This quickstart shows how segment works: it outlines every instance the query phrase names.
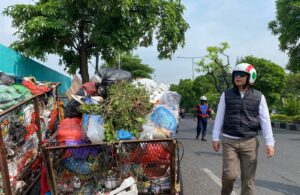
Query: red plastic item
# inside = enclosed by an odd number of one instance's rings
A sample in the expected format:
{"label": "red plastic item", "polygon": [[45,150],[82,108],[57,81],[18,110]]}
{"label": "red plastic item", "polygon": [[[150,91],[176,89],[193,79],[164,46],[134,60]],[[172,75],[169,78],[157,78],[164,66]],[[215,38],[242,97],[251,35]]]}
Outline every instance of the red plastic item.
{"label": "red plastic item", "polygon": [[58,111],[55,109],[54,108],[51,112],[50,119],[50,121],[48,125],[48,129],[51,133],[54,129],[56,119],[58,116]]}
{"label": "red plastic item", "polygon": [[170,150],[169,152],[162,144],[154,143],[146,143],[148,144],[144,147],[140,147],[135,150],[130,154],[130,158],[132,162],[139,163],[143,168],[146,175],[151,178],[163,176],[166,172],[169,166],[170,166],[171,158]]}
{"label": "red plastic item", "polygon": [[95,82],[87,82],[86,84],[85,82],[82,86],[82,88],[86,91],[88,95],[95,95],[97,93],[96,84]]}
{"label": "red plastic item", "polygon": [[31,92],[31,93],[35,95],[40,94],[44,92],[46,92],[50,91],[50,88],[46,86],[42,86],[44,85],[38,86],[36,85],[32,82],[28,80],[23,80],[22,83],[22,85],[29,89]]}
{"label": "red plastic item", "polygon": [[158,162],[162,164],[170,164],[170,153],[162,144],[154,143],[148,143],[145,148],[140,147],[133,151],[130,156],[132,161],[137,162],[143,164],[151,163],[154,162]]}
{"label": "red plastic item", "polygon": [[56,138],[58,142],[63,142],[67,140],[81,140],[82,138],[82,134],[81,119],[79,118],[66,118],[62,120],[58,129]]}
{"label": "red plastic item", "polygon": [[47,173],[45,165],[42,165],[41,176],[41,188],[40,195],[45,195],[48,191],[49,193],[50,189],[48,185],[47,178]]}
{"label": "red plastic item", "polygon": [[31,116],[31,121],[29,125],[27,126],[26,127],[27,132],[25,136],[25,138],[26,140],[38,130],[38,128],[35,122],[36,120],[36,113],[33,112]]}

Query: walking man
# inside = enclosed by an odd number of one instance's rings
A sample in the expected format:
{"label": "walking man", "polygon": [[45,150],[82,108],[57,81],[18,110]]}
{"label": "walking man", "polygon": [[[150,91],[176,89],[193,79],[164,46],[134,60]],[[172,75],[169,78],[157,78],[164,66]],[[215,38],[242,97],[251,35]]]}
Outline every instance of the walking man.
{"label": "walking man", "polygon": [[200,99],[200,104],[197,104],[195,108],[194,109],[194,119],[197,123],[197,130],[196,139],[199,139],[199,136],[202,130],[202,141],[208,141],[205,139],[207,126],[208,118],[212,117],[211,116],[211,111],[209,107],[208,106],[207,101],[207,97],[205,96],[201,96]]}
{"label": "walking man", "polygon": [[257,164],[257,157],[259,144],[257,139],[258,129],[261,127],[265,143],[265,153],[268,158],[273,157],[275,153],[274,146],[275,141],[274,141],[267,103],[263,94],[252,87],[256,79],[256,70],[252,65],[245,63],[237,64],[232,73],[232,80],[235,87],[226,91],[221,95],[212,135],[212,141],[213,149],[217,152],[219,151],[221,143],[220,139],[222,139],[223,157],[222,184],[221,195],[230,195],[233,189],[234,182],[238,174],[238,161],[240,161],[241,183],[241,195],[253,195],[254,187],[254,181]]}

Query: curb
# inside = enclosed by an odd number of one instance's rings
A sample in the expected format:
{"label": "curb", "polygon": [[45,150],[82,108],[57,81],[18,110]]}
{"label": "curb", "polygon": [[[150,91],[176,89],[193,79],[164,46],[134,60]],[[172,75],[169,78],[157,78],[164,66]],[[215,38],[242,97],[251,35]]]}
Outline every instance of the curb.
{"label": "curb", "polygon": [[272,127],[275,128],[286,129],[296,131],[300,131],[300,124],[295,123],[291,123],[277,122],[271,122]]}

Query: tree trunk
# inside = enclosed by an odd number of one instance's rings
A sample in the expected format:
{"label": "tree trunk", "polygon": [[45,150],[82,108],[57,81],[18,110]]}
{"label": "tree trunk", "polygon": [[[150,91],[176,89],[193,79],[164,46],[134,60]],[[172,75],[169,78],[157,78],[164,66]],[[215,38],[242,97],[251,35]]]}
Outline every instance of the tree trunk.
{"label": "tree trunk", "polygon": [[80,55],[80,72],[82,79],[82,83],[90,82],[89,81],[88,64],[88,60],[87,58],[88,52],[87,54],[87,50],[84,46],[81,48]]}
{"label": "tree trunk", "polygon": [[209,73],[208,71],[209,76],[210,74],[212,78],[213,78],[215,87],[218,93],[221,94],[222,92],[220,88],[218,87],[218,83],[217,79],[214,75],[213,73]]}
{"label": "tree trunk", "polygon": [[99,54],[97,51],[96,56],[96,60],[95,64],[96,62],[95,68],[95,72],[98,72],[99,66]]}
{"label": "tree trunk", "polygon": [[215,63],[217,63],[221,70],[224,81],[226,85],[226,88],[229,89],[230,85],[227,79],[227,75],[223,65],[224,64],[220,63],[221,62],[217,59],[215,59]]}
{"label": "tree trunk", "polygon": [[90,82],[89,81],[88,64],[88,51],[87,46],[84,35],[84,30],[85,24],[82,20],[79,24],[79,35],[80,39],[79,41],[80,45],[79,49],[80,57],[80,74],[82,79],[82,83]]}

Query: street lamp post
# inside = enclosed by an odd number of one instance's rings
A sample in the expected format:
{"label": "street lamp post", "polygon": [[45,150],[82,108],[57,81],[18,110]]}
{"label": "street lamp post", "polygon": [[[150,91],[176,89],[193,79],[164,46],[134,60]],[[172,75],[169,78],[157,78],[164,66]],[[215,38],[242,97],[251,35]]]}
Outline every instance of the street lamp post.
{"label": "street lamp post", "polygon": [[203,58],[204,56],[190,57],[185,57],[179,56],[176,58],[190,59],[192,59],[192,80],[194,80],[194,59],[199,58]]}

